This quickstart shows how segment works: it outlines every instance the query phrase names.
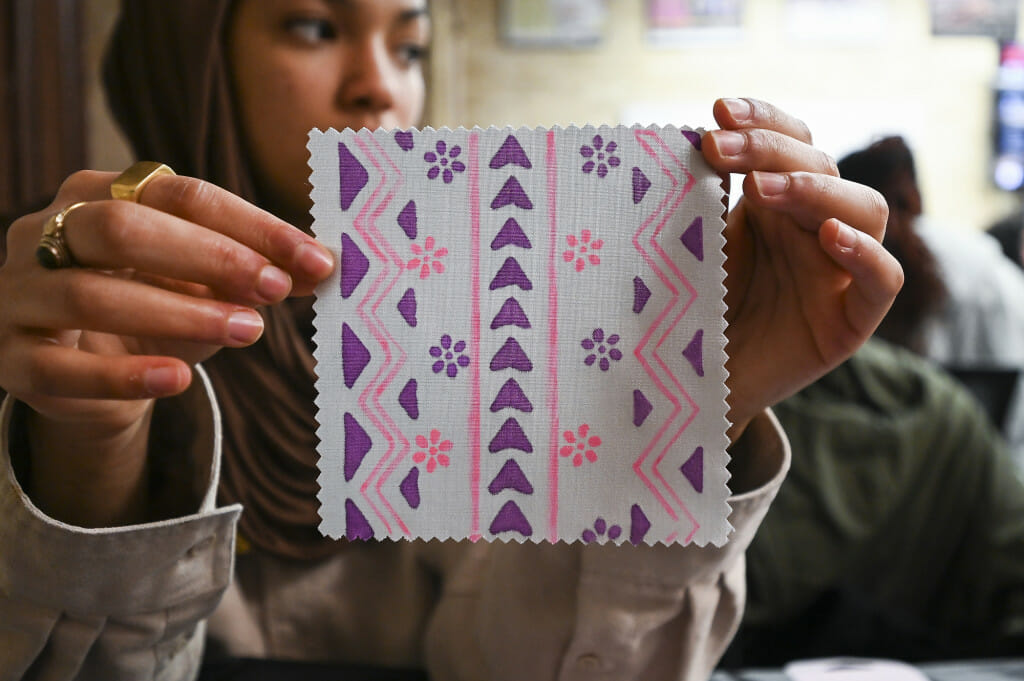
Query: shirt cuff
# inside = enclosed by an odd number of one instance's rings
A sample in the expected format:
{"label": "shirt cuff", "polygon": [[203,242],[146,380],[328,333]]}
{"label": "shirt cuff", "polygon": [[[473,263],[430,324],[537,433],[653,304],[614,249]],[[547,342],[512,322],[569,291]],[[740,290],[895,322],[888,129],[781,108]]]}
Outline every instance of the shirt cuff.
{"label": "shirt cuff", "polygon": [[0,551],[0,590],[42,606],[79,614],[100,613],[115,617],[159,610],[221,592],[230,582],[233,567],[235,527],[242,507],[235,505],[215,509],[216,490],[219,482],[221,421],[211,387],[203,370],[196,368],[197,379],[183,398],[200,404],[194,443],[179,455],[209,467],[208,483],[197,513],[169,520],[115,528],[81,528],[55,520],[38,509],[18,483],[11,461],[11,420],[15,402],[8,396],[0,410],[0,545],[14,550]]}

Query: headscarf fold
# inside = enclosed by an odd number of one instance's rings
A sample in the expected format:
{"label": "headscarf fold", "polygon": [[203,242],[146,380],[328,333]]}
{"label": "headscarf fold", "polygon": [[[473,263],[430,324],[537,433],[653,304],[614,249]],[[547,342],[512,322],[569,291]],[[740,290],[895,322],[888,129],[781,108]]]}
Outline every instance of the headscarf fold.
{"label": "headscarf fold", "polygon": [[[260,341],[248,348],[221,351],[204,363],[218,397],[224,421],[223,463],[219,497],[222,503],[243,503],[240,532],[257,548],[286,558],[313,559],[338,551],[345,544],[320,536],[318,512],[313,360],[311,355],[312,299],[293,299],[263,310],[266,331]],[[240,122],[235,112],[224,37],[231,13],[232,0],[125,0],[107,50],[103,76],[108,101],[137,158],[165,162],[180,174],[195,176],[225,188],[255,204],[262,205],[245,153]]]}

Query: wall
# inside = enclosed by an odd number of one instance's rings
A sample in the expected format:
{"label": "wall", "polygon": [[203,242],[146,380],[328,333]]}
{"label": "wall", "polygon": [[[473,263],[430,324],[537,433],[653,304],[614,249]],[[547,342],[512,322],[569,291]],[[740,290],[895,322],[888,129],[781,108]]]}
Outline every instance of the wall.
{"label": "wall", "polygon": [[783,31],[784,0],[747,0],[743,40],[672,48],[651,47],[645,39],[643,0],[608,0],[609,25],[604,42],[598,48],[567,50],[511,48],[498,40],[498,0],[435,0],[437,22],[455,24],[445,32],[458,37],[452,46],[436,45],[437,58],[451,60],[444,67],[461,75],[459,86],[435,95],[438,100],[430,122],[436,125],[543,125],[577,123],[672,123],[711,126],[710,109],[715,97],[752,96],[776,103],[809,122],[819,145],[837,157],[884,133],[903,133],[916,152],[926,205],[930,213],[961,228],[983,228],[1016,206],[1016,199],[994,189],[989,180],[992,87],[999,53],[994,40],[975,37],[932,37],[926,0],[889,0],[887,24],[875,28],[873,39],[828,43],[794,40]]}
{"label": "wall", "polygon": [[[431,66],[432,94],[426,122],[433,125],[542,125],[578,123],[657,122],[711,126],[710,105],[720,96],[753,96],[771,101],[802,117],[811,126],[820,147],[838,156],[883,133],[903,133],[916,151],[927,211],[959,228],[983,228],[1016,206],[1016,199],[994,189],[989,180],[992,88],[998,49],[992,40],[972,37],[931,37],[926,0],[887,0],[888,20],[872,32],[875,38],[831,43],[795,40],[784,31],[784,0],[747,0],[743,40],[672,48],[651,47],[644,38],[644,0],[607,0],[609,19],[605,40],[596,48],[569,50],[511,48],[498,39],[498,0],[432,0],[436,36]],[[96,79],[88,87],[91,159],[95,167],[114,169],[125,166],[130,155],[107,117]],[[94,73],[117,0],[85,0],[90,71]]]}

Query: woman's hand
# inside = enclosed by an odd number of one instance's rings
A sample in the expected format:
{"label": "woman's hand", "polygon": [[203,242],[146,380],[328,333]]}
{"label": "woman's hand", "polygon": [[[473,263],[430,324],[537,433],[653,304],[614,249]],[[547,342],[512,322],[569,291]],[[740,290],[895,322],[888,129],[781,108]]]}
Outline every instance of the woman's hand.
{"label": "woman's hand", "polygon": [[[287,296],[308,294],[334,268],[331,254],[308,235],[222,189],[192,178],[160,174],[145,186],[138,203],[110,199],[110,185],[117,174],[85,171],[71,175],[47,210],[18,219],[7,233],[7,257],[0,274],[0,387],[33,409],[33,484],[45,478],[50,465],[102,471],[137,469],[144,457],[148,418],[154,399],[180,393],[190,385],[192,366],[222,348],[246,346],[259,339],[264,325],[256,307],[279,302]],[[58,211],[78,201],[88,202],[67,214],[64,236],[76,266],[51,270],[41,266],[34,255],[45,222]],[[50,461],[63,449],[61,461]]]}
{"label": "woman's hand", "polygon": [[726,220],[727,345],[730,395],[730,436],[734,443],[755,414],[806,386],[845,360],[872,335],[903,283],[903,272],[897,261],[881,246],[888,212],[883,198],[872,189],[840,179],[833,158],[814,148],[806,125],[767,103],[748,99],[729,99],[716,101],[713,114],[722,129],[706,133],[702,146],[705,159],[720,173],[744,173],[743,197]]}

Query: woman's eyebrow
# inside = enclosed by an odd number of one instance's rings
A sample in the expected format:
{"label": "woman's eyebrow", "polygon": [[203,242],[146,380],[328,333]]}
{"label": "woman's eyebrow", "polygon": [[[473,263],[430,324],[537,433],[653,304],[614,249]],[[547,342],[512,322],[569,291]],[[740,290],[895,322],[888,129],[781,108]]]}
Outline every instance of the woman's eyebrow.
{"label": "woman's eyebrow", "polygon": [[[396,23],[407,23],[415,20],[421,17],[425,17],[429,18],[429,12],[428,7],[424,4],[423,6],[402,11],[397,18]],[[338,6],[342,9],[353,9],[358,3],[353,0],[326,0],[333,5]]]}

